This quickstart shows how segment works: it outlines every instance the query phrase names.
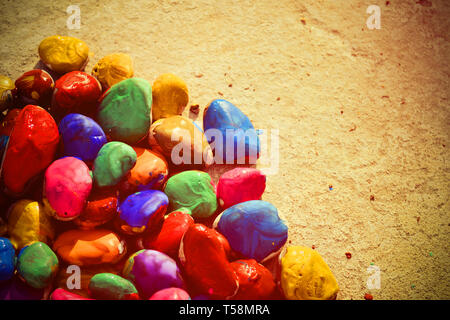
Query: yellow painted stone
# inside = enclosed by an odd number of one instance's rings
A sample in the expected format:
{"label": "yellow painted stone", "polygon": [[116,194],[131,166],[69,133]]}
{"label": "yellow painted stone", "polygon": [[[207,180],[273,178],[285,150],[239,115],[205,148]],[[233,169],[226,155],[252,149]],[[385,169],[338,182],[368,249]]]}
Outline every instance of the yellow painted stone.
{"label": "yellow painted stone", "polygon": [[13,80],[6,76],[0,75],[0,111],[2,111],[8,108],[12,100],[11,90],[15,88],[15,84]]}
{"label": "yellow painted stone", "polygon": [[51,218],[47,213],[43,205],[36,201],[23,199],[12,204],[8,211],[7,220],[7,227],[10,240],[13,245],[16,249],[20,249],[29,244],[35,241],[39,241],[48,244],[54,237],[55,232],[52,223]]}
{"label": "yellow painted stone", "polygon": [[318,252],[310,248],[302,246],[292,246],[287,247],[285,255],[281,257],[281,287],[287,299],[294,300],[331,300],[336,298],[339,288],[336,280],[330,269]]}
{"label": "yellow painted stone", "polygon": [[152,88],[153,103],[152,106],[152,117],[153,121],[157,121],[158,119],[165,118],[176,115],[181,115],[188,102],[189,98],[187,86],[183,80],[174,74],[167,73],[159,76],[154,82]]}
{"label": "yellow painted stone", "polygon": [[128,55],[123,53],[114,53],[104,57],[97,62],[92,71],[92,75],[96,77],[102,85],[103,89],[105,90],[117,83],[125,79],[131,78],[134,74],[132,58]]}
{"label": "yellow painted stone", "polygon": [[40,44],[38,50],[41,61],[52,70],[58,73],[65,73],[77,70],[83,70],[88,61],[89,49],[86,43],[79,39],[73,37],[56,35],[45,38]]}

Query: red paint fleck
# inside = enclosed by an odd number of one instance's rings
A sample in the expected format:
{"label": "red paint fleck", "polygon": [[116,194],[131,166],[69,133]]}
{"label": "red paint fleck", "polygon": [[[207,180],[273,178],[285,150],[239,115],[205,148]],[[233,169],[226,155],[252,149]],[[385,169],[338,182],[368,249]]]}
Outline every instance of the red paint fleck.
{"label": "red paint fleck", "polygon": [[432,2],[428,0],[420,0],[415,3],[418,4],[419,4],[425,7],[430,7],[432,6]]}
{"label": "red paint fleck", "polygon": [[348,260],[349,259],[353,256],[352,255],[350,252],[346,252],[345,254]]}
{"label": "red paint fleck", "polygon": [[370,201],[374,201],[375,199],[374,195],[371,195],[370,197]]}
{"label": "red paint fleck", "polygon": [[231,88],[232,86],[231,82],[230,84],[227,86]]}
{"label": "red paint fleck", "polygon": [[312,245],[312,249],[314,250],[316,248],[315,245]]}
{"label": "red paint fleck", "polygon": [[371,294],[367,293],[364,295],[364,299],[367,300],[373,300],[373,296]]}
{"label": "red paint fleck", "polygon": [[386,1],[386,5],[387,7],[390,3],[390,1]]}
{"label": "red paint fleck", "polygon": [[277,101],[280,101],[280,97],[277,97]]}
{"label": "red paint fleck", "polygon": [[355,124],[354,127],[349,130],[349,132],[351,132],[355,131],[357,127],[356,126]]}
{"label": "red paint fleck", "polygon": [[419,223],[420,219],[420,217],[417,217],[417,223]]}

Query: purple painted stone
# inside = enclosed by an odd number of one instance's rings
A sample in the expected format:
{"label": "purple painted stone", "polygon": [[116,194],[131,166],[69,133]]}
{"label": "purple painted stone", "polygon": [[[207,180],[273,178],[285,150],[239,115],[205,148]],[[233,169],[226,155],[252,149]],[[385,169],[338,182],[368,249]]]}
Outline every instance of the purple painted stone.
{"label": "purple painted stone", "polygon": [[0,300],[39,300],[43,299],[44,295],[44,289],[35,289],[21,281],[18,277],[14,276],[13,278],[5,282],[0,285]]}
{"label": "purple painted stone", "polygon": [[134,257],[134,263],[129,277],[131,278],[139,292],[141,298],[146,299],[150,297],[156,292],[162,289],[173,287],[184,288],[184,283],[180,273],[180,271],[175,261],[167,255],[158,251],[152,250],[144,250],[143,252]]}

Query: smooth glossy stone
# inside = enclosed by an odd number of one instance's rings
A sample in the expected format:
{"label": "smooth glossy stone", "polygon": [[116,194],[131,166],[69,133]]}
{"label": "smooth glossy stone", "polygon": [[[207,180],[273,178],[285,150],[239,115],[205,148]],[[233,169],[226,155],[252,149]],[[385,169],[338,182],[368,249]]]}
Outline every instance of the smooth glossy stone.
{"label": "smooth glossy stone", "polygon": [[100,150],[95,160],[94,159],[93,175],[97,186],[102,187],[113,186],[119,183],[122,178],[127,175],[129,171],[133,168],[137,160],[137,156],[132,147],[124,143],[115,141],[104,144]]}
{"label": "smooth glossy stone", "polygon": [[15,268],[16,259],[15,254],[15,249],[10,240],[6,238],[0,237],[0,284],[7,280],[11,279],[14,274]]}
{"label": "smooth glossy stone", "polygon": [[133,64],[132,60],[130,56],[124,53],[114,53],[106,56],[99,60],[92,70],[92,75],[98,79],[102,86],[104,91],[106,90],[115,84],[123,80],[133,77],[134,72],[133,69]]}
{"label": "smooth glossy stone", "polygon": [[45,288],[51,284],[58,271],[58,258],[48,245],[42,242],[34,242],[21,250],[18,256],[17,269],[19,276],[29,285],[34,288],[39,289]]}
{"label": "smooth glossy stone", "polygon": [[102,129],[92,118],[80,114],[72,113],[74,114],[69,114],[62,119],[59,124],[59,131],[61,135],[64,146],[64,154],[67,156],[71,156],[76,157],[86,162],[92,161],[96,158],[99,151],[103,145],[107,143],[106,135],[104,133]]}
{"label": "smooth glossy stone", "polygon": [[73,71],[64,75],[56,81],[52,99],[52,109],[60,114],[75,113],[81,113],[93,116],[95,115],[100,98],[102,94],[102,89],[100,84],[96,78],[82,71]]}
{"label": "smooth glossy stone", "polygon": [[163,155],[160,154],[149,149],[134,147],[133,148],[137,155],[137,160],[133,168],[132,168],[127,176],[126,181],[123,181],[119,187],[122,193],[129,194],[150,189],[159,189],[166,181],[169,173],[168,169],[168,165]]}
{"label": "smooth glossy stone", "polygon": [[134,262],[129,276],[136,286],[142,299],[148,299],[156,292],[162,289],[173,287],[184,288],[184,283],[180,271],[175,261],[166,254],[153,250],[145,250],[135,256],[134,257]]}
{"label": "smooth glossy stone", "polygon": [[154,121],[176,115],[181,115],[189,100],[188,89],[186,84],[182,79],[175,75],[170,73],[166,73],[159,76],[154,82],[152,88],[153,101],[152,112],[153,121]]}
{"label": "smooth glossy stone", "polygon": [[260,200],[262,195],[264,192],[266,184],[266,177],[260,170],[252,168],[244,168],[238,167],[224,173],[219,179],[217,186],[217,196],[220,206],[225,209],[236,204],[251,200]]}
{"label": "smooth glossy stone", "polygon": [[248,260],[238,260],[231,263],[233,269],[239,277],[239,291],[233,298],[233,300],[270,300],[276,288],[276,284],[270,271],[265,267],[252,258]]}
{"label": "smooth glossy stone", "polygon": [[92,187],[92,180],[87,165],[80,159],[73,157],[65,157],[55,161],[47,168],[44,179],[44,203],[49,209],[49,211],[56,219],[64,221],[72,220],[79,216],[84,209]]}
{"label": "smooth glossy stone", "polygon": [[2,166],[2,171],[3,181],[8,190],[12,193],[19,194],[23,192],[28,182],[38,174],[48,167],[54,159],[59,140],[59,134],[57,126],[54,120],[50,114],[42,108],[34,105],[27,105],[18,115],[11,135]]}
{"label": "smooth glossy stone", "polygon": [[110,140],[116,140],[125,142],[129,144],[134,144],[140,141],[147,136],[151,123],[152,91],[150,83],[146,80],[138,78],[130,78],[119,82],[111,87],[103,96],[98,111],[97,120]]}
{"label": "smooth glossy stone", "polygon": [[236,163],[241,164],[246,163],[250,163],[254,164],[259,157],[260,151],[260,143],[258,133],[249,119],[243,112],[231,103],[222,99],[217,99],[212,101],[208,107],[204,109],[203,120],[203,128],[209,143],[214,142],[215,163],[224,163],[231,164]]}
{"label": "smooth glossy stone", "polygon": [[118,204],[118,199],[116,193],[112,191],[99,191],[93,190],[88,199],[85,207],[82,212],[73,222],[80,228],[85,230],[92,229],[98,226],[102,225],[115,218],[117,214]]}
{"label": "smooth glossy stone", "polygon": [[12,90],[13,90],[15,86],[13,80],[6,76],[2,75],[0,75],[0,112],[2,112],[7,109],[10,108],[13,102]]}
{"label": "smooth glossy stone", "polygon": [[116,224],[119,230],[127,234],[133,235],[142,233],[147,230],[150,230],[158,224],[163,218],[169,203],[167,196],[163,192],[156,190],[147,190],[145,191],[135,193],[127,197],[119,206]]}
{"label": "smooth glossy stone", "polygon": [[89,49],[85,42],[74,37],[54,35],[46,38],[40,43],[38,51],[42,62],[50,69],[58,73],[65,73],[77,70],[83,70],[88,61],[89,53]]}
{"label": "smooth glossy stone", "polygon": [[128,279],[132,279],[132,275],[130,275],[134,265],[134,258],[139,254],[145,251],[145,249],[142,249],[135,252],[129,256],[124,265],[122,272],[122,276]]}
{"label": "smooth glossy stone", "polygon": [[196,292],[200,294],[204,294],[214,299],[227,299],[232,297],[238,292],[239,284],[238,278],[227,258],[227,250],[223,244],[223,240],[219,239],[219,233],[213,229],[208,228],[201,224],[195,224],[190,226],[184,235],[179,250],[179,258],[183,266],[183,268],[189,282],[189,286]]}
{"label": "smooth glossy stone", "polygon": [[45,293],[45,289],[37,289],[30,286],[20,279],[18,275],[15,275],[12,279],[6,281],[0,285],[0,300],[43,300]]}
{"label": "smooth glossy stone", "polygon": [[50,107],[52,94],[54,89],[55,84],[53,79],[49,73],[40,69],[34,69],[26,72],[15,81],[15,88],[12,92],[16,105],[20,106],[24,106],[29,104],[36,105],[43,107]]}
{"label": "smooth glossy stone", "polygon": [[17,118],[21,111],[21,109],[15,108],[14,109],[10,109],[5,117],[2,121],[0,125],[0,134],[3,135],[10,136],[10,135],[17,120]]}
{"label": "smooth glossy stone", "polygon": [[210,166],[213,162],[213,156],[212,151],[202,130],[192,121],[185,117],[176,115],[158,120],[151,125],[149,135],[149,143],[152,148],[159,151],[174,165],[195,166],[199,167]]}
{"label": "smooth glossy stone", "polygon": [[61,288],[58,288],[53,291],[50,296],[50,300],[95,300],[93,299],[87,298],[82,296],[68,291]]}
{"label": "smooth glossy stone", "polygon": [[167,288],[156,292],[148,299],[151,300],[191,300],[191,299],[188,293],[184,290],[180,288]]}
{"label": "smooth glossy stone", "polygon": [[105,300],[139,300],[139,295],[135,287],[132,282],[119,276],[115,274],[109,273],[100,273],[93,276],[90,280],[88,290],[90,296],[96,299]]}
{"label": "smooth glossy stone", "polygon": [[280,255],[281,273],[281,287],[286,298],[290,300],[332,300],[336,299],[339,288],[336,280],[329,267],[317,251],[308,247],[300,246],[288,246],[284,255]]}
{"label": "smooth glossy stone", "polygon": [[70,264],[75,264],[79,266],[88,266],[109,263],[115,263],[119,261],[126,252],[125,244],[115,233],[105,229],[96,229],[92,230],[69,230],[59,235],[54,244],[53,248],[58,255],[66,262]]}
{"label": "smooth glossy stone", "polygon": [[54,227],[52,221],[43,204],[33,200],[22,199],[12,204],[9,209],[7,222],[9,238],[15,249],[20,250],[25,246],[37,241],[44,242],[48,244],[52,241],[55,235]]}
{"label": "smooth glossy stone", "polygon": [[287,241],[288,229],[284,222],[279,218],[277,209],[271,204],[265,201],[259,200],[252,200],[235,205],[222,212],[216,219],[214,226],[218,231],[226,237],[229,242],[232,249],[248,259],[254,259],[260,262],[268,259],[277,253]]}
{"label": "smooth glossy stone", "polygon": [[177,258],[182,237],[189,227],[194,224],[194,220],[190,214],[178,211],[174,211],[167,215],[160,227],[145,235],[143,242],[145,248],[159,251],[164,253],[175,259]]}
{"label": "smooth glossy stone", "polygon": [[214,184],[208,173],[196,170],[189,170],[174,175],[168,179],[164,191],[167,195],[169,199],[171,211],[181,208],[186,208],[190,210],[194,218],[204,218],[209,217],[214,214],[217,208],[217,200],[214,188]]}

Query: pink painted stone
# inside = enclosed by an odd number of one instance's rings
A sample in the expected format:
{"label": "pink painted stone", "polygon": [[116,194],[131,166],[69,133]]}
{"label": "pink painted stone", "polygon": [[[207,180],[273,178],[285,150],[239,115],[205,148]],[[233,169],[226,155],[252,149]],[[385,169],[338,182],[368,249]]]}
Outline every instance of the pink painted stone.
{"label": "pink painted stone", "polygon": [[44,189],[46,200],[52,209],[51,211],[55,218],[59,220],[71,220],[80,215],[84,208],[92,187],[92,179],[90,175],[88,166],[82,161],[74,157],[66,157],[54,161],[47,169],[45,174]]}
{"label": "pink painted stone", "polygon": [[180,288],[170,287],[172,288],[161,289],[163,290],[158,291],[152,295],[149,299],[150,300],[191,300],[191,299],[188,293],[184,290]]}
{"label": "pink painted stone", "polygon": [[59,289],[55,289],[50,296],[50,300],[95,300],[93,299],[87,298],[82,296],[65,290],[61,288],[57,288]]}
{"label": "pink painted stone", "polygon": [[252,200],[260,200],[262,195],[264,192],[266,184],[266,177],[260,170],[252,168],[246,168],[238,167],[224,173],[220,178],[217,185],[217,195],[220,206],[225,209],[239,203]]}

